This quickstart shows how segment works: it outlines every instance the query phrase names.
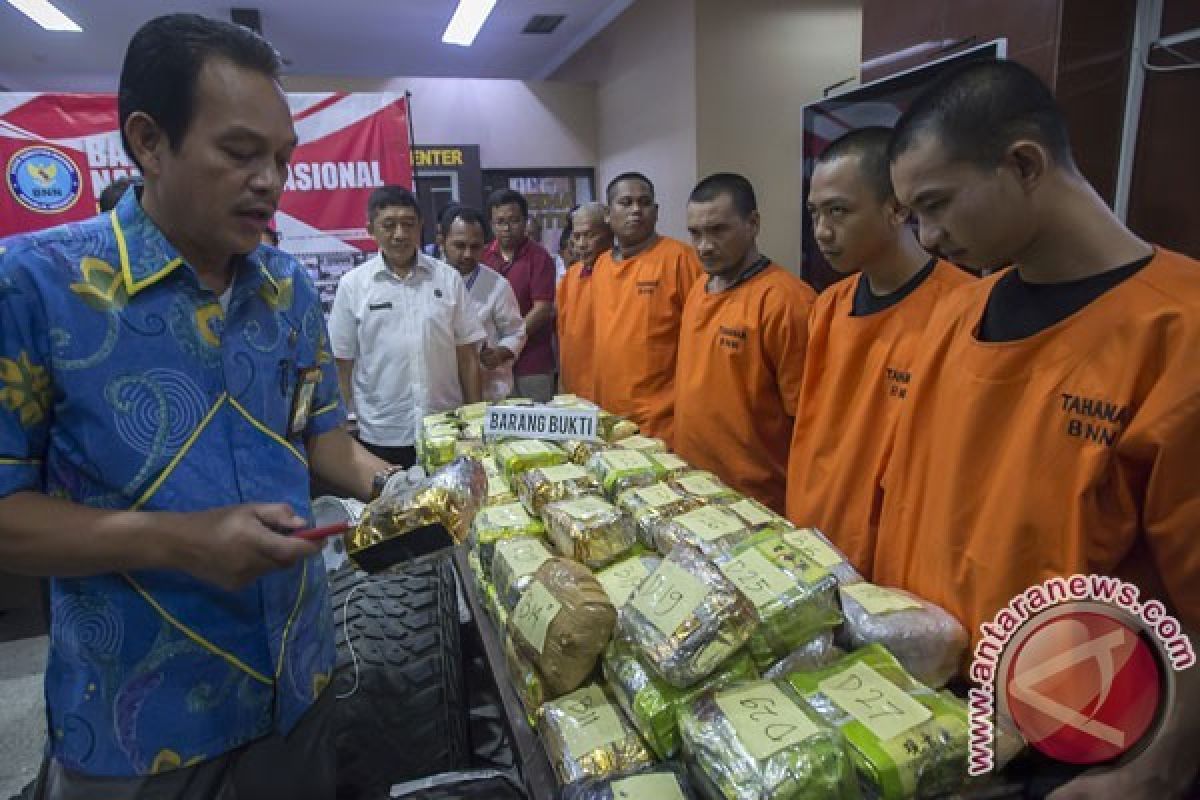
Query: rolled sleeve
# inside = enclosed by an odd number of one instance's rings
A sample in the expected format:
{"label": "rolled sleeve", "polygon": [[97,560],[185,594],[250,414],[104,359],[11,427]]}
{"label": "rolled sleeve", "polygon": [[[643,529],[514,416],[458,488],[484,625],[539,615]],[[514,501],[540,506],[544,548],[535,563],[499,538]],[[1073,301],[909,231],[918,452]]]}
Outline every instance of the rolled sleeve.
{"label": "rolled sleeve", "polygon": [[527,338],[525,325],[514,293],[510,285],[505,281],[497,287],[493,312],[495,322],[499,337],[498,346],[506,348],[517,357],[521,354]]}
{"label": "rolled sleeve", "polygon": [[355,280],[348,280],[349,273],[338,283],[328,322],[328,332],[333,356],[338,359],[351,360],[358,358],[358,294]]}
{"label": "rolled sleeve", "polygon": [[40,257],[22,246],[12,248],[0,253],[0,348],[0,497],[23,491],[44,491],[45,484],[43,462],[48,445],[52,410],[52,392],[45,322],[36,287],[25,271],[49,266],[35,263]]}

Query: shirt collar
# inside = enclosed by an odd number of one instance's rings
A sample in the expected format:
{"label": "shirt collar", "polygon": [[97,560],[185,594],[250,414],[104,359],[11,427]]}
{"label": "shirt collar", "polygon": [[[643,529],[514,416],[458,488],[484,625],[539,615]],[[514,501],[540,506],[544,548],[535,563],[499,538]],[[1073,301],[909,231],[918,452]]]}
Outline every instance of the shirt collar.
{"label": "shirt collar", "polygon": [[[128,295],[132,296],[143,289],[166,278],[185,263],[183,258],[141,206],[137,191],[128,191],[110,213],[110,222],[113,229],[118,248],[122,278]],[[260,246],[247,256],[235,256],[232,287],[238,283],[239,278],[255,290],[263,283],[268,283],[274,296],[281,296],[286,289],[283,276],[272,275],[266,249]],[[253,269],[245,269],[242,264],[251,264]]]}

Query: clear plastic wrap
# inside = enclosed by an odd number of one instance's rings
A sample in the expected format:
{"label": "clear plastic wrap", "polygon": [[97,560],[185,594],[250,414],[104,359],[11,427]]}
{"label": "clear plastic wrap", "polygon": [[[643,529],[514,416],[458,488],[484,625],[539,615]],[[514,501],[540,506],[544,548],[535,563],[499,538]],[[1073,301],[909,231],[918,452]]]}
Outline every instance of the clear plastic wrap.
{"label": "clear plastic wrap", "polygon": [[661,477],[660,469],[645,455],[631,450],[611,449],[597,453],[588,460],[587,468],[599,481],[608,497],[613,498],[629,488],[648,486],[658,482]]}
{"label": "clear plastic wrap", "polygon": [[615,506],[600,498],[588,496],[583,498],[552,503],[543,508],[543,517],[552,543],[561,554],[580,562],[593,569],[599,569],[630,554],[637,542],[635,527],[631,518]]}
{"label": "clear plastic wrap", "polygon": [[789,522],[758,501],[750,498],[742,498],[728,505],[727,508],[738,516],[751,530],[756,531],[764,530],[768,528],[782,529],[795,527]]}
{"label": "clear plastic wrap", "polygon": [[851,651],[876,643],[883,645],[919,681],[929,687],[940,688],[956,673],[968,643],[966,630],[954,617],[940,607],[903,590],[880,587],[869,583],[862,582],[842,587],[840,591],[845,624],[842,629],[840,642],[844,642]]}
{"label": "clear plastic wrap", "polygon": [[829,570],[842,586],[863,581],[862,577],[848,560],[845,555],[838,550],[820,530],[810,527],[802,528],[783,529],[783,534],[788,543],[805,553],[810,560]]}
{"label": "clear plastic wrap", "polygon": [[551,443],[538,440],[519,439],[496,443],[493,448],[494,456],[504,475],[509,481],[510,485],[514,484],[517,474],[532,468],[564,464],[567,459],[562,449]]}
{"label": "clear plastic wrap", "polygon": [[822,632],[830,631],[842,621],[837,591],[838,583],[831,573],[808,559],[802,551],[791,546],[779,531],[766,529],[733,546],[729,552],[716,558],[717,567],[752,603],[760,622],[747,645],[759,667],[764,668]]}
{"label": "clear plastic wrap", "polygon": [[524,709],[527,719],[532,727],[536,727],[541,710],[546,698],[542,679],[535,666],[519,654],[511,638],[506,635],[504,643],[506,666],[511,683]]}
{"label": "clear plastic wrap", "polygon": [[773,680],[786,678],[791,672],[812,671],[824,668],[834,663],[844,656],[846,652],[834,645],[834,636],[832,631],[825,631],[795,649],[777,662],[764,673],[764,677]]}
{"label": "clear plastic wrap", "polygon": [[519,474],[516,479],[517,492],[521,501],[530,512],[539,515],[548,503],[588,496],[601,496],[601,489],[599,483],[587,470],[577,464],[564,464],[550,467],[535,467]]}
{"label": "clear plastic wrap", "polygon": [[690,800],[694,798],[686,772],[680,763],[665,762],[629,775],[580,783],[563,789],[562,800]]}
{"label": "clear plastic wrap", "polygon": [[967,776],[968,716],[965,704],[945,692],[937,692],[916,681],[886,649],[879,645],[869,645],[821,671],[792,673],[787,680],[825,720],[839,728],[846,737],[860,780],[873,794],[885,800],[935,797],[959,792]]}
{"label": "clear plastic wrap", "polygon": [[726,485],[711,472],[699,470],[692,470],[677,475],[669,480],[670,484],[687,494],[699,498],[709,504],[718,505],[726,505],[742,499],[742,495]]}
{"label": "clear plastic wrap", "polygon": [[676,454],[668,452],[656,453],[647,453],[653,463],[661,468],[665,480],[681,476],[695,470],[684,460]]}
{"label": "clear plastic wrap", "polygon": [[541,565],[508,620],[508,634],[520,655],[536,667],[541,678],[546,698],[554,698],[576,689],[587,679],[612,635],[616,620],[616,612],[604,589],[586,567],[568,559],[552,558]]}
{"label": "clear plastic wrap", "polygon": [[511,612],[520,600],[521,595],[533,580],[533,576],[541,565],[553,557],[542,538],[530,537],[517,537],[497,541],[492,566],[492,583],[496,591],[498,604],[507,612]]}
{"label": "clear plastic wrap", "polygon": [[655,555],[634,555],[609,566],[596,572],[596,577],[606,592],[616,608],[620,608],[641,585],[659,566],[661,559]]}
{"label": "clear plastic wrap", "polygon": [[486,411],[489,404],[486,401],[472,404],[465,405],[456,410],[456,416],[465,423],[469,423],[473,422],[478,423],[486,416]]}
{"label": "clear plastic wrap", "polygon": [[[655,548],[664,555],[671,553],[676,547],[682,544],[699,550],[709,557],[713,557],[728,550],[751,536],[752,531],[738,516],[720,506],[703,505],[695,509],[667,519],[652,519],[647,521],[647,526],[652,535]],[[697,497],[691,495],[691,500],[698,501]]]}
{"label": "clear plastic wrap", "polygon": [[601,410],[598,417],[599,432],[602,439],[607,442],[614,443],[630,436],[636,435],[640,432],[637,424],[623,417],[618,416],[606,411]]}
{"label": "clear plastic wrap", "polygon": [[516,502],[485,507],[478,512],[474,520],[470,539],[473,549],[477,551],[485,576],[491,579],[496,542],[516,537],[545,537],[545,527],[541,520],[530,515],[522,504]]}
{"label": "clear plastic wrap", "polygon": [[657,438],[644,436],[639,434],[627,437],[616,442],[617,448],[634,450],[645,454],[656,453],[664,453],[668,452],[668,448],[664,440]]}
{"label": "clear plastic wrap", "polygon": [[594,454],[612,449],[612,445],[602,441],[572,440],[567,440],[560,443],[562,448],[567,454],[570,462],[584,467]]}
{"label": "clear plastic wrap", "polygon": [[642,544],[651,549],[656,549],[654,531],[655,525],[704,505],[703,500],[688,495],[662,482],[647,486],[628,489],[620,493],[616,499],[617,506],[631,515],[637,527],[638,537]]}
{"label": "clear plastic wrap", "polygon": [[568,785],[590,779],[603,779],[653,765],[653,758],[635,730],[623,717],[618,707],[612,703],[598,684],[590,684],[568,695],[544,704],[538,730],[550,761],[561,784]]}
{"label": "clear plastic wrap", "polygon": [[807,800],[811,798],[841,798],[848,800],[860,797],[852,763],[842,733],[823,719],[785,682],[757,681],[701,696],[680,713],[680,730],[687,759],[694,765],[693,774],[712,797],[727,800]]}
{"label": "clear plastic wrap", "polygon": [[676,688],[665,682],[640,660],[633,644],[616,636],[606,649],[602,662],[603,673],[607,687],[629,719],[659,759],[673,758],[679,751],[680,742],[677,717],[680,710],[705,691],[720,689],[735,683],[755,680],[760,677],[748,652],[739,651],[709,677],[686,689]]}
{"label": "clear plastic wrap", "polygon": [[699,551],[685,546],[675,549],[619,610],[619,635],[634,643],[645,662],[673,687],[686,688],[706,678],[739,649],[753,633],[757,621],[753,606]]}

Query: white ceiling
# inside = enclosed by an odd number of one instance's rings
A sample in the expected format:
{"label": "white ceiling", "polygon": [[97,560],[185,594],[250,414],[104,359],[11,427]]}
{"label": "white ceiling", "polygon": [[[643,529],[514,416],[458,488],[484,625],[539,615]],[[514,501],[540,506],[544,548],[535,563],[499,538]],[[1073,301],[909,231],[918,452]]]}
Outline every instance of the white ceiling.
{"label": "white ceiling", "polygon": [[[261,10],[263,33],[290,63],[286,70],[289,74],[376,77],[408,76],[536,79],[544,78],[627,8],[634,0],[499,0],[471,48],[443,44],[440,37],[457,4],[456,0],[237,0],[236,5]],[[0,2],[0,86],[9,90],[114,91],[125,47],[132,33],[150,17],[174,11],[191,11],[228,20],[231,4],[209,0],[53,0],[58,7],[85,29],[83,33],[46,32],[5,2]],[[522,34],[521,30],[533,14],[566,14],[566,18],[555,32],[547,35]]]}

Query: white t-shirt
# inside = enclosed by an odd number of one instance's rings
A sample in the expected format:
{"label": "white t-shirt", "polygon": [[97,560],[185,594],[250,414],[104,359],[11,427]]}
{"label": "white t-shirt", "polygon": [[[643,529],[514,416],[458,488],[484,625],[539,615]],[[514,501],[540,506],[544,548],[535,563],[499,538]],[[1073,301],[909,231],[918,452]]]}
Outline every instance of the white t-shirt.
{"label": "white t-shirt", "polygon": [[455,347],[482,341],[486,335],[470,303],[463,280],[453,267],[419,252],[413,270],[403,280],[390,271],[379,254],[341,277],[328,324],[334,358],[354,361],[352,385],[354,407],[362,440],[381,446],[413,446],[422,416],[464,404]]}
{"label": "white t-shirt", "polygon": [[[470,300],[485,329],[489,346],[507,348],[518,358],[526,342],[526,329],[515,294],[509,282],[502,275],[481,263],[474,274],[466,278]],[[495,370],[481,369],[483,396],[486,401],[498,401],[506,398],[512,393],[514,384],[513,373],[514,360]]]}

